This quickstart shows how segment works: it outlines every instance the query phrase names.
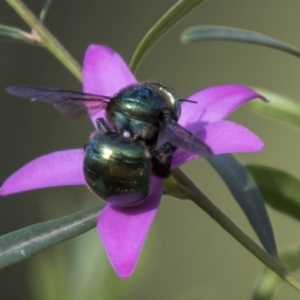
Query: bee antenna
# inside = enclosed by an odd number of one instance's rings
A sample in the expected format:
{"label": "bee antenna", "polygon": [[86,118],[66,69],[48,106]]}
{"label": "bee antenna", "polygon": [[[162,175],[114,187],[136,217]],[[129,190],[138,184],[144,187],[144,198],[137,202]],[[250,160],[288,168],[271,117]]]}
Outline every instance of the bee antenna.
{"label": "bee antenna", "polygon": [[178,101],[183,102],[196,103],[197,103],[197,101],[188,99],[178,99]]}

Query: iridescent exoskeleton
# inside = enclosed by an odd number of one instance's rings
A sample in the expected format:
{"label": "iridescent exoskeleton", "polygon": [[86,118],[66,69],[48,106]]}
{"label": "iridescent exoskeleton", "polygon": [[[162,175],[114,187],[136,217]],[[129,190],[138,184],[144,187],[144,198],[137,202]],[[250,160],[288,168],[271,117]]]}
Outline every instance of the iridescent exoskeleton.
{"label": "iridescent exoskeleton", "polygon": [[[150,189],[146,187],[149,182],[150,173],[162,178],[169,177],[173,152],[178,148],[204,156],[212,154],[210,148],[202,141],[178,124],[181,110],[181,101],[193,101],[182,99],[178,99],[172,89],[163,83],[151,81],[132,85],[124,88],[116,94],[111,96],[90,94],[44,87],[28,86],[14,86],[7,88],[8,93],[29,99],[53,104],[62,114],[72,119],[77,118],[88,113],[92,116],[104,109],[106,114],[107,123],[104,119],[97,119],[98,131],[93,136],[85,149],[84,167],[87,184],[96,194],[108,201],[115,202],[111,199],[126,195],[126,184],[131,193],[139,196],[132,196],[130,200],[123,200],[125,205],[137,202],[146,197]],[[136,160],[132,163],[139,165],[138,170],[142,176],[132,175],[134,179],[130,185],[128,181],[118,190],[113,180],[121,180],[121,174],[126,172],[126,164],[129,172],[133,156]],[[112,153],[111,159],[105,159],[105,153],[104,148]],[[94,156],[97,152],[98,158]],[[132,152],[136,155],[131,156]],[[141,186],[140,192],[138,187]]]}

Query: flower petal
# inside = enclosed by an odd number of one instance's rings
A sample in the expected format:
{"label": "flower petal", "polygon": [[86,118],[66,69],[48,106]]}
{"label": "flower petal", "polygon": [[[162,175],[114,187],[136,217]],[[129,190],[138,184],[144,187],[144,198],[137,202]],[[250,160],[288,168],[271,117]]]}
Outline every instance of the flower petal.
{"label": "flower petal", "polygon": [[[264,145],[263,141],[257,136],[249,130],[241,125],[235,123],[230,121],[222,121],[214,123],[205,126],[198,131],[195,135],[206,143],[211,149],[214,154],[234,153],[241,152],[254,152],[259,151],[263,149]],[[195,159],[201,157],[195,154],[189,153],[181,149],[175,151],[173,156],[172,169],[178,168],[184,163],[190,160]]]}
{"label": "flower petal", "polygon": [[152,176],[151,179],[151,190],[150,194],[143,203],[135,206],[121,208],[108,204],[102,211],[99,216],[97,226],[99,235],[106,250],[109,259],[116,273],[122,278],[127,278],[132,274],[135,268],[143,245],[150,227],[155,216],[159,205],[163,190],[163,180]]}
{"label": "flower petal", "polygon": [[70,150],[67,150],[55,152],[40,157],[32,161],[21,168],[9,177],[3,184],[0,190],[0,195],[4,196],[10,194],[47,187],[73,185],[84,185],[85,181],[83,173],[83,157],[84,153],[83,149],[74,149]]}
{"label": "flower petal", "polygon": [[182,110],[181,116],[178,123],[194,133],[198,131],[201,126],[222,120],[228,116],[233,111],[246,101],[257,98],[267,101],[264,97],[248,87],[239,85],[224,85],[222,86],[217,86],[204,89],[188,97],[188,99],[196,101],[196,103],[183,102],[181,106]]}
{"label": "flower petal", "polygon": [[[120,90],[125,87],[138,82],[120,55],[108,47],[101,45],[90,45],[86,51],[83,66],[83,92],[106,96],[112,96],[120,91]],[[105,112],[102,111],[92,117],[94,123],[97,118],[104,116]]]}

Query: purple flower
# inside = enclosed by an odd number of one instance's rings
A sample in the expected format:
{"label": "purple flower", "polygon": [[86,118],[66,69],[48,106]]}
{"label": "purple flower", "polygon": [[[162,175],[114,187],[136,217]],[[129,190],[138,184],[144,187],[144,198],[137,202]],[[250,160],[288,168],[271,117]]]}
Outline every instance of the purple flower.
{"label": "purple flower", "polygon": [[[238,152],[252,152],[262,150],[263,142],[254,134],[242,126],[223,119],[239,106],[249,100],[263,97],[248,87],[237,85],[224,85],[209,88],[195,93],[186,99],[196,100],[195,104],[183,102],[181,116],[178,123],[204,141],[212,150],[214,154]],[[99,235],[103,243],[110,261],[117,274],[122,278],[128,278],[135,269],[142,247],[159,205],[163,190],[163,180],[152,176],[150,194],[142,204],[131,207],[116,207],[108,203],[99,216],[97,226]],[[83,173],[83,162],[84,150],[81,148],[54,152],[38,158],[25,165],[6,180],[2,186],[0,192],[2,196],[34,189],[57,186],[78,185],[86,185]],[[127,86],[138,82],[118,53],[105,46],[91,45],[85,55],[83,71],[83,88],[84,92],[110,96]],[[177,149],[173,156],[172,169],[177,168],[186,162],[200,156],[188,153],[181,149]],[[103,116],[106,112],[102,111],[91,117],[94,124],[96,119]]]}

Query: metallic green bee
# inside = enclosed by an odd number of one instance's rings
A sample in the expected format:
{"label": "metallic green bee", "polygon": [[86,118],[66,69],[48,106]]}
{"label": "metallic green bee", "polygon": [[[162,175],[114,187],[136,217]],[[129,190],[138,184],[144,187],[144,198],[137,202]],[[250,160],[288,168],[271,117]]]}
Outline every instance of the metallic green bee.
{"label": "metallic green bee", "polygon": [[97,195],[111,203],[117,205],[128,205],[135,204],[146,198],[149,192],[151,167],[150,169],[150,155],[147,149],[139,140],[111,131],[103,119],[97,119],[98,131],[92,134],[89,142],[85,147],[85,154],[83,163],[85,180],[90,189]]}
{"label": "metallic green bee", "polygon": [[182,148],[190,152],[206,156],[211,154],[210,148],[203,142],[178,124],[181,110],[180,101],[190,101],[178,99],[171,88],[159,82],[145,82],[127,87],[111,97],[43,87],[29,86],[13,86],[6,89],[10,94],[52,104],[65,116],[75,119],[87,113],[94,115],[105,108],[107,123],[102,119],[98,119],[97,123],[99,131],[94,134],[85,149],[84,168],[85,176],[88,186],[98,195],[102,198],[113,203],[124,197],[120,204],[127,205],[141,201],[149,194],[150,173],[162,178],[169,177],[173,152],[178,148]]}

